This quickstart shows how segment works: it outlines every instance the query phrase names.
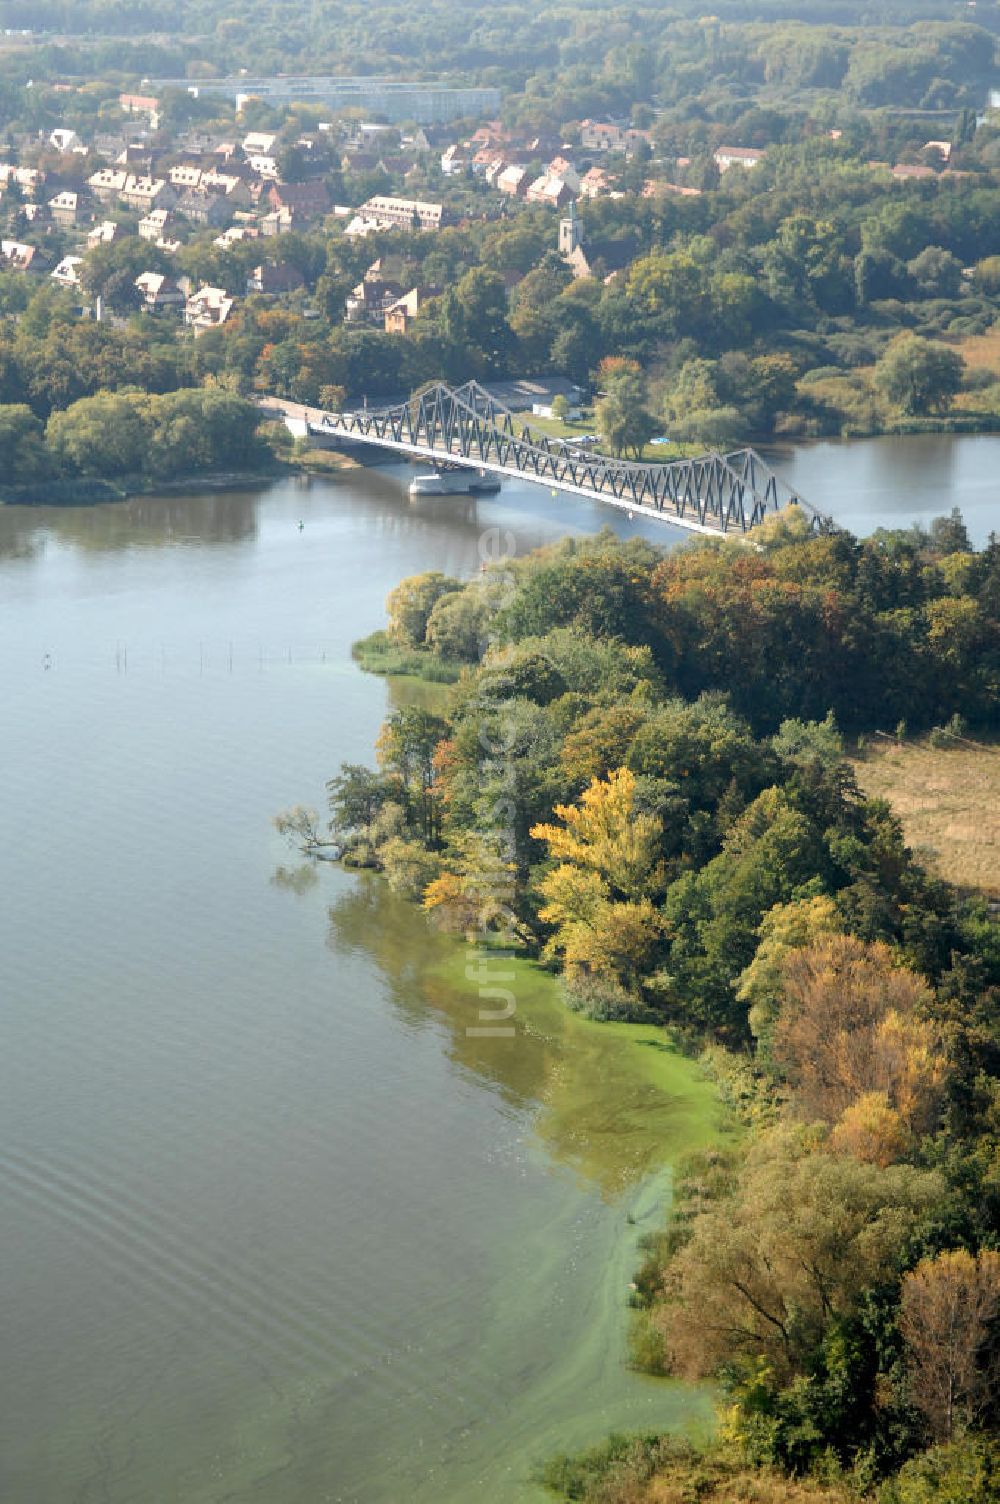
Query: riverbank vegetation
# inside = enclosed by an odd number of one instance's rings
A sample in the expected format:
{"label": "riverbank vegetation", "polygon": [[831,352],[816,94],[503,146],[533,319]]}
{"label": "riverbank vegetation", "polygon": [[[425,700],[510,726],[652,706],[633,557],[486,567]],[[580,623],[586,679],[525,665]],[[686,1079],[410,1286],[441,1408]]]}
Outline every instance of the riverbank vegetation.
{"label": "riverbank vegetation", "polygon": [[918,861],[891,806],[864,793],[845,757],[844,737],[908,716],[914,730],[964,715],[973,731],[995,730],[1000,702],[1000,544],[973,552],[957,515],[925,532],[814,535],[795,511],[769,522],[752,545],[704,541],[664,554],[643,542],[567,541],[463,584],[439,575],[406,580],[390,597],[387,639],[412,654],[453,653],[468,665],[437,711],[408,706],[388,718],[378,745],[378,771],[346,765],[330,784],[331,827],[349,862],[379,868],[447,930],[502,937],[559,972],[567,1005],[593,1018],[668,1024],[707,1054],[748,1125],[743,1144],[700,1155],[680,1178],[669,1231],[651,1240],[636,1282],[636,1360],[651,1370],[721,1383],[726,1403],[717,1449],[692,1460],[661,1440],[616,1442],[585,1459],[554,1462],[545,1478],[562,1498],[624,1502],[681,1498],[679,1478],[701,1478],[699,1498],[995,1500],[993,1436],[1000,1374],[994,1327],[1000,1303],[1000,931],[982,896],[961,894]]}

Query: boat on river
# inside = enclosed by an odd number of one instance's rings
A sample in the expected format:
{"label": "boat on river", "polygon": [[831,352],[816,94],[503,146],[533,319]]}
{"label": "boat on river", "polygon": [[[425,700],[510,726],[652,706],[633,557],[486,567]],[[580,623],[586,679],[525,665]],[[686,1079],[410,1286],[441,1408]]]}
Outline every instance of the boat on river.
{"label": "boat on river", "polygon": [[422,472],[413,477],[408,488],[409,497],[448,495],[493,495],[501,490],[500,480],[486,472],[465,467],[443,467],[439,469]]}

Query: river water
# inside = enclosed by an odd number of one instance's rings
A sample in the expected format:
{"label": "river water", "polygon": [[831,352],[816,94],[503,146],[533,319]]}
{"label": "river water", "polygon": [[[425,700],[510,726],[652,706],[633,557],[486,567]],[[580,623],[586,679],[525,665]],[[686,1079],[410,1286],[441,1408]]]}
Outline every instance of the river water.
{"label": "river water", "polygon": [[[358,1504],[520,1504],[540,1498],[530,1472],[539,1459],[624,1427],[700,1424],[708,1397],[626,1371],[626,1291],[640,1233],[660,1219],[669,1161],[717,1131],[711,1092],[694,1067],[666,1053],[654,1034],[584,1024],[561,1009],[544,977],[519,969],[514,1039],[469,1037],[477,1006],[462,950],[369,878],[299,866],[269,826],[274,811],[299,801],[316,804],[341,760],[366,761],[394,689],[351,664],[349,643],[382,623],[384,595],[401,577],[427,568],[472,572],[484,528],[510,529],[519,553],[568,531],[639,530],[622,515],[524,485],[487,500],[406,501],[400,469],[317,482],[80,510],[0,509],[0,671],[4,693],[2,865],[3,1048],[0,1052],[0,1182],[5,1202],[0,1264],[0,1497],[22,1504],[123,1504],[354,1501]],[[973,526],[984,535],[990,509],[974,487]],[[936,493],[934,511],[968,498]]]}
{"label": "river water", "polygon": [[775,448],[767,453],[776,469],[806,500],[856,534],[865,535],[879,527],[904,528],[916,522],[926,526],[935,516],[947,515],[956,506],[962,510],[973,543],[982,547],[991,531],[1000,531],[1000,436],[923,434],[854,440],[832,440]]}

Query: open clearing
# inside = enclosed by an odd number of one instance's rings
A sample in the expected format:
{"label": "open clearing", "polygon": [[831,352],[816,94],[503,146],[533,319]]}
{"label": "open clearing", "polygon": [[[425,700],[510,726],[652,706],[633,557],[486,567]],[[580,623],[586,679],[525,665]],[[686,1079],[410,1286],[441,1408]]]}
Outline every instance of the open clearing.
{"label": "open clearing", "polygon": [[925,742],[875,745],[853,763],[858,779],[867,794],[887,798],[902,819],[907,840],[941,876],[963,888],[979,888],[991,894],[1000,894],[1000,746],[963,741],[949,748],[933,748]]}

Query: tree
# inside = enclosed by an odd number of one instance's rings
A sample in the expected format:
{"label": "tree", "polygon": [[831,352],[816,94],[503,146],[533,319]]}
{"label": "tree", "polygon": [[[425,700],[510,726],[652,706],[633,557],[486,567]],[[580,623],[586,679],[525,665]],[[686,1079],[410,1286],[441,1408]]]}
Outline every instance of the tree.
{"label": "tree", "polygon": [[879,1494],[880,1504],[996,1504],[1000,1496],[1000,1451],[995,1442],[981,1438],[965,1437],[944,1446],[934,1447],[907,1462],[898,1474],[885,1485]]}
{"label": "tree", "polygon": [[952,1250],[924,1260],[905,1276],[902,1284],[900,1325],[906,1347],[911,1398],[926,1420],[934,1440],[949,1442],[961,1428],[976,1421],[995,1393],[1000,1374],[1000,1358],[995,1350],[986,1351],[993,1323],[1000,1309],[1000,1253],[984,1249],[976,1257],[964,1250]]}
{"label": "tree", "polygon": [[880,942],[867,944],[851,936],[831,935],[787,955],[783,970],[783,1001],[773,1032],[773,1054],[794,1088],[801,1112],[834,1125],[865,1094],[882,1093],[909,1133],[920,1133],[930,1128],[947,1070],[938,1032],[929,1015],[933,999],[925,980],[898,964],[888,946]]}
{"label": "tree", "polygon": [[906,270],[921,295],[936,298],[952,298],[959,295],[962,279],[962,264],[956,256],[939,246],[928,246],[915,257],[908,262]]}
{"label": "tree", "polygon": [[141,300],[134,281],[144,271],[164,272],[169,270],[169,262],[162,250],[136,237],[122,237],[108,244],[99,244],[86,253],[80,272],[82,286],[95,297],[100,296],[107,309],[125,313],[138,311]]}
{"label": "tree", "polygon": [[604,780],[594,779],[576,805],[556,805],[555,814],[562,825],[538,824],[531,829],[532,838],[546,843],[550,857],[559,863],[543,876],[538,886],[544,901],[539,917],[554,928],[547,953],[564,957],[567,972],[611,977],[637,989],[644,966],[648,964],[659,938],[659,921],[649,895],[656,886],[655,867],[662,824],[658,818],[635,809],[636,779],[628,769],[620,768]]}
{"label": "tree", "polygon": [[388,633],[393,642],[405,647],[422,647],[425,642],[430,615],[436,603],[441,597],[461,589],[461,582],[434,571],[404,579],[387,597]]}
{"label": "tree", "polygon": [[934,551],[944,556],[960,553],[969,554],[972,550],[972,544],[961,511],[958,507],[953,507],[949,516],[942,516],[932,519],[928,533],[929,544]]}
{"label": "tree", "polygon": [[504,854],[497,839],[474,832],[461,832],[454,842],[446,860],[445,870],[426,888],[422,903],[444,930],[469,935],[502,932],[510,941],[523,937],[513,909],[517,899],[516,866]]}
{"label": "tree", "polygon": [[786,960],[793,950],[807,946],[820,936],[841,931],[842,922],[833,900],[825,895],[777,905],[765,914],[760,926],[759,941],[753,960],[740,975],[736,991],[737,998],[748,1005],[748,1020],[763,1059],[770,1060],[773,1030],[783,994],[783,971]]}
{"label": "tree", "polygon": [[939,1176],[900,1165],[886,1169],[817,1151],[805,1134],[780,1127],[763,1134],[751,1149],[734,1190],[694,1216],[689,1239],[663,1271],[667,1299],[656,1318],[664,1335],[671,1371],[688,1378],[707,1377],[725,1364],[765,1360],[781,1383],[806,1369],[827,1324],[849,1318],[866,1288],[889,1277],[909,1236],[943,1192]]}
{"label": "tree", "polygon": [[28,406],[23,404],[0,405],[0,473],[8,483],[19,484],[32,481],[44,475],[51,466],[42,437],[42,424]]}
{"label": "tree", "polygon": [[444,657],[472,663],[478,662],[485,647],[488,612],[484,592],[468,586],[463,590],[439,596],[435,602],[427,619],[426,642],[433,650]]}
{"label": "tree", "polygon": [[143,470],[149,450],[150,424],[135,398],[122,394],[100,393],[92,397],[82,399],[64,410],[51,414],[46,429],[47,443],[57,463],[66,473],[101,477],[139,473]]}
{"label": "tree", "polygon": [[388,778],[378,775],[362,765],[342,763],[340,773],[327,784],[328,805],[331,817],[330,828],[341,838],[369,829],[387,803],[400,798],[400,785],[398,777]]}
{"label": "tree", "polygon": [[503,375],[514,345],[514,338],[507,316],[507,298],[504,282],[496,273],[483,267],[474,267],[467,271],[441,301],[445,331],[451,339],[471,350],[476,369],[472,374]]}
{"label": "tree", "polygon": [[630,449],[638,459],[644,446],[656,431],[656,421],[646,408],[647,394],[646,380],[637,364],[633,362],[623,362],[608,371],[604,365],[600,374],[603,395],[595,406],[595,419],[598,430],[604,442],[617,457]]}
{"label": "tree", "polygon": [[434,752],[448,729],[442,719],[419,707],[409,705],[391,716],[385,724],[377,743],[377,753],[380,766],[401,779],[410,797],[420,835],[426,845],[433,846],[439,838],[440,814],[435,786]]}
{"label": "tree", "polygon": [[873,378],[876,388],[908,415],[918,415],[947,410],[955,394],[960,390],[964,365],[962,357],[955,351],[911,333],[904,333],[893,340],[876,364]]}

